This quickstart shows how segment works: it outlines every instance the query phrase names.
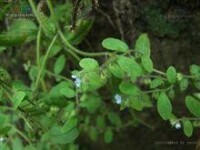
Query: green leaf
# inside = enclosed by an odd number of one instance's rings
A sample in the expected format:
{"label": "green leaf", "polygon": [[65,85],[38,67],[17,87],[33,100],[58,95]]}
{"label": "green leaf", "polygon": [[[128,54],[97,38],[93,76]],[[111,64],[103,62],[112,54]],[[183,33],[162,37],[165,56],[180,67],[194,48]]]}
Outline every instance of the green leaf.
{"label": "green leaf", "polygon": [[190,73],[193,75],[200,75],[200,67],[196,65],[191,65],[190,68]]}
{"label": "green leaf", "polygon": [[13,106],[15,109],[19,106],[24,99],[26,95],[26,93],[21,91],[17,91],[17,93],[16,91],[12,97],[12,100]]}
{"label": "green leaf", "polygon": [[103,47],[109,50],[111,50],[121,52],[125,52],[129,49],[128,45],[124,42],[118,39],[112,38],[107,38],[103,40],[102,45]]}
{"label": "green leaf", "polygon": [[168,81],[172,84],[174,84],[175,83],[177,78],[177,74],[176,69],[172,66],[170,66],[167,71],[167,73],[166,71]]}
{"label": "green leaf", "polygon": [[64,125],[63,124],[62,131],[67,132],[68,132],[74,128],[78,125],[78,119],[76,118],[72,118],[68,119]]}
{"label": "green leaf", "polygon": [[170,101],[168,97],[165,92],[164,92],[160,93],[160,94],[158,98],[157,104],[157,108],[158,112],[163,119],[165,120],[170,119],[172,112],[172,106]]}
{"label": "green leaf", "polygon": [[0,53],[5,50],[6,50],[6,47],[1,47],[0,45]]}
{"label": "green leaf", "polygon": [[99,67],[99,66],[98,62],[94,59],[90,58],[85,58],[81,60],[79,64],[83,69],[89,70],[93,70]]}
{"label": "green leaf", "polygon": [[118,64],[112,64],[114,65],[109,65],[109,70],[116,78],[120,78],[120,79],[124,77],[125,75],[125,73],[122,69]]}
{"label": "green leaf", "polygon": [[105,127],[105,117],[101,115],[100,114],[97,118],[96,122],[96,126],[100,129],[104,129]]}
{"label": "green leaf", "polygon": [[199,117],[200,117],[200,102],[194,98],[190,96],[187,96],[185,100],[186,106],[187,108],[194,116]]}
{"label": "green leaf", "polygon": [[130,96],[128,99],[129,103],[130,101],[130,106],[138,111],[142,111],[145,107],[151,107],[153,106],[150,98],[147,94],[142,93],[136,96]]}
{"label": "green leaf", "polygon": [[12,149],[19,150],[25,149],[24,148],[22,142],[19,138],[14,138],[16,139],[12,139]]}
{"label": "green leaf", "polygon": [[150,73],[153,71],[153,63],[151,59],[147,56],[143,56],[141,59],[142,64],[144,68],[144,69]]}
{"label": "green leaf", "polygon": [[141,111],[143,109],[143,105],[141,101],[137,98],[135,97],[136,98],[131,98],[130,101],[131,107],[139,111]]}
{"label": "green leaf", "polygon": [[153,89],[158,87],[164,83],[163,80],[162,80],[158,78],[153,80],[152,80],[150,84],[150,88]]}
{"label": "green leaf", "polygon": [[4,126],[6,127],[1,127],[0,130],[0,136],[3,135],[3,136],[7,134],[11,128],[11,126]]}
{"label": "green leaf", "polygon": [[190,120],[186,119],[183,119],[182,121],[183,125],[183,129],[184,133],[187,137],[191,137],[193,133],[193,126]]}
{"label": "green leaf", "polygon": [[134,58],[130,58],[123,56],[119,56],[117,60],[117,61],[119,65],[122,69],[123,70],[130,76],[132,81],[136,80],[137,77],[143,74],[143,71],[140,65],[136,62]]}
{"label": "green leaf", "polygon": [[96,110],[101,106],[102,102],[99,95],[95,94],[84,94],[83,96],[82,94],[81,100],[80,107],[86,108],[87,109],[89,113],[95,113]]}
{"label": "green leaf", "polygon": [[79,131],[75,128],[67,132],[63,131],[61,127],[53,127],[50,131],[50,137],[53,142],[53,143],[58,144],[64,144],[71,143],[78,137],[79,133]]}
{"label": "green leaf", "polygon": [[95,71],[86,71],[82,77],[82,85],[81,87],[84,92],[93,91],[97,90],[98,89],[104,85],[105,85],[106,81],[106,78],[105,77],[100,75],[99,71],[93,72]]}
{"label": "green leaf", "polygon": [[120,126],[122,124],[121,119],[118,114],[113,112],[109,112],[108,114],[108,118],[111,123],[116,126]]}
{"label": "green leaf", "polygon": [[62,81],[64,82],[61,82],[53,87],[52,88],[49,93],[49,96],[53,98],[59,98],[63,96],[65,96],[69,98],[73,98],[71,97],[75,96],[75,93],[73,89],[72,90],[73,85],[74,84],[67,81]]}
{"label": "green leaf", "polygon": [[30,41],[31,41],[35,39],[36,39],[38,27],[37,26],[34,22],[35,21],[33,21],[29,19],[18,19],[14,21],[10,27],[9,32],[16,35],[20,34],[24,34],[27,35],[27,39],[25,40]]}
{"label": "green leaf", "polygon": [[180,90],[183,91],[185,91],[187,89],[189,82],[187,78],[183,78],[180,82],[179,87],[180,85]]}
{"label": "green leaf", "polygon": [[142,55],[140,54],[150,57],[150,41],[148,35],[145,33],[144,33],[140,35],[136,42],[135,46],[135,50],[138,51],[138,55]]}
{"label": "green leaf", "polygon": [[65,67],[66,59],[64,55],[60,55],[57,59],[54,65],[54,73],[56,74],[60,74],[64,68]]}
{"label": "green leaf", "polygon": [[60,45],[55,43],[52,47],[49,53],[49,58],[53,57],[54,56],[60,52],[62,48]]}
{"label": "green leaf", "polygon": [[105,143],[111,143],[113,139],[113,133],[111,129],[109,128],[107,128],[104,134],[104,139]]}
{"label": "green leaf", "polygon": [[125,94],[130,95],[137,95],[140,91],[138,87],[133,84],[132,84],[128,82],[122,82],[119,86],[120,91]]}
{"label": "green leaf", "polygon": [[90,137],[92,141],[96,141],[98,137],[98,131],[93,125],[91,128],[90,126],[89,133]]}
{"label": "green leaf", "polygon": [[66,87],[62,89],[61,88],[60,93],[68,98],[72,98],[75,97],[76,94],[74,90],[68,87]]}

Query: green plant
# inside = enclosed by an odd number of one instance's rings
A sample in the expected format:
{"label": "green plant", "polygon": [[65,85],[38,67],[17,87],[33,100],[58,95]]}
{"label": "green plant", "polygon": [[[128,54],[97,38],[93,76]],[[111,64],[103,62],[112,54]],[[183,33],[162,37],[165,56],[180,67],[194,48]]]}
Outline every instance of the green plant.
{"label": "green plant", "polygon": [[[107,38],[102,41],[102,46],[108,51],[104,52],[91,53],[77,49],[74,45],[79,44],[88,32],[92,24],[93,20],[80,20],[74,32],[69,30],[65,31],[65,27],[69,25],[69,16],[64,16],[60,19],[54,10],[61,11],[64,7],[71,8],[69,3],[62,7],[59,6],[54,9],[50,0],[46,0],[51,13],[50,17],[45,16],[42,12],[38,12],[35,5],[32,0],[28,0],[31,6],[39,24],[29,20],[23,20],[19,22],[14,22],[9,30],[1,34],[0,38],[0,42],[1,49],[5,50],[9,47],[15,45],[22,45],[28,42],[36,42],[35,51],[35,59],[31,60],[24,65],[30,80],[30,85],[26,84],[21,80],[11,80],[12,75],[2,68],[0,70],[0,132],[1,149],[12,149],[19,150],[23,149],[27,150],[42,149],[68,149],[73,150],[78,149],[79,144],[76,140],[81,133],[85,136],[89,136],[91,140],[95,141],[99,138],[103,138],[106,143],[111,143],[116,132],[124,128],[141,124],[153,130],[154,126],[141,118],[139,114],[145,110],[156,109],[162,120],[170,122],[173,127],[182,128],[186,136],[192,136],[194,127],[199,127],[198,123],[200,115],[200,98],[199,93],[200,85],[200,66],[195,65],[191,65],[190,70],[190,75],[185,75],[179,72],[171,65],[165,72],[155,69],[152,59],[151,60],[150,39],[146,33],[141,34],[136,41],[134,49],[130,49],[125,42],[115,38]],[[186,98],[180,101],[185,101],[185,106],[188,110],[187,116],[180,114],[178,110],[173,105],[173,100],[180,91]],[[75,66],[73,71],[67,63],[69,59]],[[119,111],[127,111],[127,117],[122,117]],[[24,31],[22,35],[17,33],[20,27]],[[96,57],[105,57],[105,60],[101,59],[96,59]],[[44,53],[40,50],[44,48]],[[189,90],[191,86],[194,90]]]}

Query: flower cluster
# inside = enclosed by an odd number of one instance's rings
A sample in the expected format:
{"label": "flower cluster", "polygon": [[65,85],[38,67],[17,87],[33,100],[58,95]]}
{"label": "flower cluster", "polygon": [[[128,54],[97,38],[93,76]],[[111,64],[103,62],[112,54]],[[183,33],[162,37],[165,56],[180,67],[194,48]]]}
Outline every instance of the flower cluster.
{"label": "flower cluster", "polygon": [[119,104],[123,103],[122,102],[122,98],[119,94],[115,94],[114,98],[116,103]]}
{"label": "flower cluster", "polygon": [[76,87],[79,88],[80,88],[81,84],[81,79],[75,75],[72,75],[71,78],[76,80],[74,82]]}

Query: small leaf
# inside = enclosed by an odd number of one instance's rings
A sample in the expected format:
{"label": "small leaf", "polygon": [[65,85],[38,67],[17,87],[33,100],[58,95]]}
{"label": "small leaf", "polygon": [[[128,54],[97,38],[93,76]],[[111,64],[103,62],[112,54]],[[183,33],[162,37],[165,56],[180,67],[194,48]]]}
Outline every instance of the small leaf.
{"label": "small leaf", "polygon": [[112,38],[107,38],[103,40],[102,45],[103,47],[109,50],[111,50],[121,52],[125,52],[129,49],[128,45],[124,42],[118,39]]}
{"label": "small leaf", "polygon": [[88,70],[92,70],[98,68],[99,64],[98,63],[95,59],[89,58],[85,58],[81,60],[79,64],[82,68]]}
{"label": "small leaf", "polygon": [[180,89],[181,91],[185,91],[187,88],[189,83],[187,78],[183,78],[180,82]]}
{"label": "small leaf", "polygon": [[66,59],[64,55],[60,55],[57,59],[54,65],[54,73],[56,74],[60,74],[64,68],[65,67]]}
{"label": "small leaf", "polygon": [[68,87],[66,87],[62,89],[61,88],[60,93],[68,98],[72,98],[75,97],[76,94],[74,90]]}
{"label": "small leaf", "polygon": [[49,52],[49,57],[53,57],[54,56],[60,52],[62,48],[61,46],[55,43],[52,47],[50,53]]}
{"label": "small leaf", "polygon": [[183,119],[182,121],[183,125],[183,129],[184,133],[187,137],[191,137],[193,133],[193,126],[190,120],[186,119]]}
{"label": "small leaf", "polygon": [[70,130],[71,131],[67,131],[67,132],[62,130],[61,127],[53,127],[50,131],[50,137],[52,141],[56,144],[64,144],[71,143],[78,137],[79,133],[78,129],[75,128]]}
{"label": "small leaf", "polygon": [[0,53],[5,50],[6,50],[6,47],[1,47],[0,45]]}
{"label": "small leaf", "polygon": [[104,134],[104,139],[105,143],[111,143],[113,139],[113,134],[111,129],[109,128],[107,128]]}
{"label": "small leaf", "polygon": [[17,91],[19,92],[15,92],[12,98],[13,105],[15,109],[19,106],[25,97],[26,95],[26,93],[21,91]]}
{"label": "small leaf", "polygon": [[131,107],[132,107],[137,110],[140,111],[143,109],[143,105],[141,101],[137,98],[132,98],[131,100],[130,98]]}
{"label": "small leaf", "polygon": [[104,116],[100,116],[100,114],[97,118],[96,122],[96,126],[101,129],[104,129],[105,127],[105,117]]}
{"label": "small leaf", "polygon": [[147,56],[143,56],[141,59],[143,67],[144,67],[144,69],[150,73],[153,71],[153,63],[151,59]]}
{"label": "small leaf", "polygon": [[138,55],[142,55],[141,54],[149,57],[150,55],[150,41],[148,35],[145,33],[144,33],[140,35],[136,42],[135,46],[135,50],[138,51]]}
{"label": "small leaf", "polygon": [[96,141],[98,137],[98,131],[93,125],[91,128],[90,126],[89,135],[92,141]]}
{"label": "small leaf", "polygon": [[177,78],[177,74],[176,69],[172,66],[170,66],[167,71],[167,78],[170,83],[173,84],[175,83]]}
{"label": "small leaf", "polygon": [[119,86],[120,91],[125,94],[130,95],[136,95],[141,91],[137,88],[139,87],[137,87],[133,84],[126,82],[122,82]]}
{"label": "small leaf", "polygon": [[125,75],[125,73],[122,69],[118,64],[114,64],[109,66],[109,71],[117,78],[123,78]]}
{"label": "small leaf", "polygon": [[172,112],[172,106],[170,101],[168,97],[165,92],[163,92],[159,95],[157,103],[157,109],[161,117],[165,120],[170,119]]}
{"label": "small leaf", "polygon": [[68,132],[77,126],[78,122],[78,119],[76,118],[72,118],[68,119],[68,121],[63,125],[62,130],[62,131],[67,132]]}
{"label": "small leaf", "polygon": [[121,119],[117,113],[111,112],[109,113],[108,114],[108,118],[109,120],[113,125],[120,126],[122,122],[121,123]]}
{"label": "small leaf", "polygon": [[150,84],[150,88],[153,89],[158,87],[163,84],[163,81],[161,79],[157,78],[157,79],[152,80]]}
{"label": "small leaf", "polygon": [[200,117],[200,102],[194,98],[190,96],[187,96],[185,100],[186,106],[188,109],[194,116],[199,117]]}
{"label": "small leaf", "polygon": [[143,71],[141,67],[135,60],[136,59],[126,57],[124,56],[119,56],[117,60],[118,63],[122,70],[123,70],[130,76],[132,81],[136,80],[137,77],[143,74]]}
{"label": "small leaf", "polygon": [[194,64],[190,66],[190,73],[193,75],[200,75],[200,67],[196,65],[195,66]]}

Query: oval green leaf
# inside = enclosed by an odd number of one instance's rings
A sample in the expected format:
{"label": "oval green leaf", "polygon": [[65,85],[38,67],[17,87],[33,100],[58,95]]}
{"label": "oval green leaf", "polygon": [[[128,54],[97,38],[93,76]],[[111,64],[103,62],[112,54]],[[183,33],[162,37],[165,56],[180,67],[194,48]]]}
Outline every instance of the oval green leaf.
{"label": "oval green leaf", "polygon": [[190,96],[187,96],[185,100],[186,106],[187,108],[194,116],[199,117],[200,117],[200,102],[194,98]]}
{"label": "oval green leaf", "polygon": [[149,57],[150,55],[150,41],[148,35],[145,33],[144,33],[140,35],[136,42],[135,46],[135,50],[138,51],[138,55],[144,55]]}
{"label": "oval green leaf", "polygon": [[125,52],[129,49],[128,45],[124,42],[118,39],[114,38],[107,38],[103,40],[102,45],[104,48],[109,50],[121,52]]}
{"label": "oval green leaf", "polygon": [[65,67],[66,59],[64,55],[60,55],[57,59],[54,65],[54,73],[56,74],[60,74],[64,68]]}
{"label": "oval green leaf", "polygon": [[85,58],[81,60],[79,64],[82,68],[88,70],[92,70],[98,68],[99,64],[98,63],[95,59],[89,58]]}
{"label": "oval green leaf", "polygon": [[142,64],[145,70],[149,72],[150,74],[153,70],[153,63],[151,59],[149,59],[151,58],[147,56],[143,56],[141,59]]}
{"label": "oval green leaf", "polygon": [[193,133],[193,126],[190,120],[186,119],[183,119],[182,121],[183,125],[183,129],[184,133],[187,137],[191,137]]}
{"label": "oval green leaf", "polygon": [[163,92],[159,95],[157,103],[157,108],[158,112],[163,119],[165,120],[170,119],[172,112],[172,106],[170,101],[168,97],[165,92]]}
{"label": "oval green leaf", "polygon": [[172,84],[174,84],[175,83],[177,78],[177,74],[176,69],[172,66],[170,66],[167,71],[167,73],[166,71],[168,81]]}

